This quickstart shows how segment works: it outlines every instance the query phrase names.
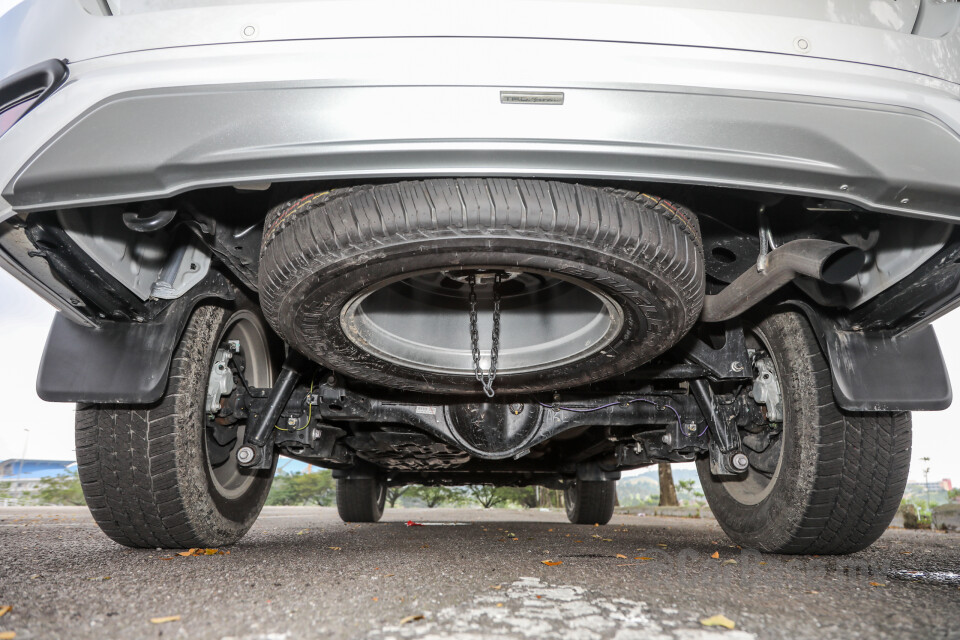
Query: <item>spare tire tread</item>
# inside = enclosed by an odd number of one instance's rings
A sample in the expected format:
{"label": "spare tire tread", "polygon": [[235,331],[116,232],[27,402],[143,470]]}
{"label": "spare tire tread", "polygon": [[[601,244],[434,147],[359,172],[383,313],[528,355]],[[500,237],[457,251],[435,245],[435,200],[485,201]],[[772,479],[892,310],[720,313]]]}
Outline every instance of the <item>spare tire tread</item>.
{"label": "spare tire tread", "polygon": [[[259,272],[261,303],[269,323],[296,348],[309,352],[308,345],[317,343],[299,325],[285,332],[281,318],[288,310],[287,293],[298,283],[331,266],[363,261],[367,253],[382,247],[461,237],[496,240],[514,238],[526,241],[573,245],[595,253],[639,265],[673,292],[669,305],[672,321],[658,326],[658,349],[646,345],[646,359],[654,357],[685,335],[700,316],[704,287],[702,243],[696,218],[690,211],[667,200],[645,194],[608,187],[596,187],[563,182],[498,178],[429,179],[425,180],[340,188],[288,201],[272,209],[265,221]],[[368,381],[397,386],[399,380],[375,373]],[[600,379],[590,372],[584,372],[581,379],[571,379],[571,386]],[[340,369],[349,376],[359,373],[341,365]],[[441,384],[430,390],[452,391]],[[515,392],[533,389],[516,387]]]}

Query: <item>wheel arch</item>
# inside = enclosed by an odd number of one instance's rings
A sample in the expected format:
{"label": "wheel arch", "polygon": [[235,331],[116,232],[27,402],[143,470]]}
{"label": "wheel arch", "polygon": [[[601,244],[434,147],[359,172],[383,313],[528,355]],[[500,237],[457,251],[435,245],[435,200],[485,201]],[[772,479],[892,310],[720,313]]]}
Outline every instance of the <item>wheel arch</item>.
{"label": "wheel arch", "polygon": [[189,318],[197,306],[208,300],[234,301],[243,295],[220,274],[213,271],[205,281],[183,296],[177,299],[155,319],[149,322],[104,322],[98,327],[81,326],[60,313],[55,315],[42,355],[36,386],[38,396],[48,402],[71,402],[147,404],[159,401],[166,387],[172,358]]}
{"label": "wheel arch", "polygon": [[859,331],[845,326],[842,322],[827,315],[820,309],[802,300],[791,299],[780,302],[779,306],[792,308],[802,313],[812,325],[817,340],[828,361],[833,384],[833,395],[838,406],[849,411],[878,412],[909,411],[936,411],[948,408],[952,402],[952,389],[946,365],[933,326],[927,325],[902,334],[892,331]]}

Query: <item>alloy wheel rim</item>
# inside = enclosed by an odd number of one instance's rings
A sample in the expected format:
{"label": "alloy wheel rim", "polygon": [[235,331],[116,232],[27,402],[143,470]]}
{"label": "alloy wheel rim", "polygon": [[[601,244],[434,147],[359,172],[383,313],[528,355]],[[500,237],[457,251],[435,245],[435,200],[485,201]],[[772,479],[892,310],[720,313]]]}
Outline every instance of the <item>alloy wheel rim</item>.
{"label": "alloy wheel rim", "polygon": [[624,311],[616,301],[592,285],[552,273],[491,265],[463,270],[436,270],[409,274],[381,282],[357,294],[341,309],[340,320],[344,334],[360,349],[392,364],[434,373],[473,377],[475,372],[470,337],[468,275],[473,274],[477,281],[476,288],[481,369],[489,370],[493,319],[493,280],[489,274],[500,273],[501,320],[498,374],[516,374],[543,370],[582,360],[603,351],[623,331]]}
{"label": "alloy wheel rim", "polygon": [[[267,336],[256,315],[250,310],[242,310],[235,313],[229,320],[218,341],[218,348],[222,348],[234,339],[240,342],[240,354],[244,360],[245,367],[244,376],[249,386],[260,388],[269,387],[272,383],[272,367]],[[212,438],[206,429],[207,442],[205,460],[211,480],[218,494],[227,499],[236,499],[245,494],[256,479],[256,471],[240,467],[236,458],[237,451],[242,445],[246,425],[242,423],[236,427],[237,438],[232,444],[226,460],[215,466],[211,461],[209,452]]]}
{"label": "alloy wheel rim", "polygon": [[[760,455],[744,446],[744,451],[751,463],[744,474],[740,477],[726,480],[722,483],[724,488],[733,499],[744,505],[754,505],[758,504],[768,497],[773,490],[779,478],[783,464],[784,446],[784,440],[786,436],[786,408],[787,398],[783,396],[784,412],[784,420],[779,436],[768,446],[779,448],[777,464],[772,474],[765,473],[757,469],[753,464],[753,458]],[[759,329],[755,329],[746,335],[748,349],[765,350],[773,364],[774,373],[782,392],[782,379],[780,363],[773,353],[766,338]]]}

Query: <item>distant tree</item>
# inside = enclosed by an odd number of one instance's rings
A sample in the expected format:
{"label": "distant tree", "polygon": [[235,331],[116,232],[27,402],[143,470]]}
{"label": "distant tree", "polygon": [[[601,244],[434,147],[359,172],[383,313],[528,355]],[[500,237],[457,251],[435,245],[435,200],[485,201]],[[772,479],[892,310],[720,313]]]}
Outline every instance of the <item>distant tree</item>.
{"label": "distant tree", "polygon": [[328,506],[333,504],[335,496],[335,484],[329,469],[317,472],[288,474],[276,476],[265,504],[289,506],[311,505]]}
{"label": "distant tree", "polygon": [[74,473],[41,479],[36,490],[26,493],[27,500],[39,505],[57,505],[80,506],[86,504],[78,475]]}
{"label": "distant tree", "polygon": [[454,505],[462,503],[464,498],[462,490],[458,488],[442,486],[413,486],[408,495],[422,500],[428,508],[434,508],[441,505],[447,504]]}
{"label": "distant tree", "polygon": [[509,498],[509,493],[503,490],[506,488],[485,485],[468,485],[468,493],[483,506],[483,508],[487,509],[497,505],[505,503]]}
{"label": "distant tree", "polygon": [[386,500],[390,507],[394,508],[400,497],[409,492],[413,488],[408,485],[401,487],[389,487],[387,493]]}
{"label": "distant tree", "polygon": [[9,490],[10,490],[11,482],[0,482],[0,499],[7,499],[12,498],[12,495]]}
{"label": "distant tree", "polygon": [[537,487],[530,486],[524,487],[505,487],[501,488],[501,494],[507,496],[507,502],[523,508],[536,508],[538,505]]}
{"label": "distant tree", "polygon": [[659,462],[659,473],[660,495],[659,506],[678,506],[679,504],[675,487],[670,463],[666,462]]}

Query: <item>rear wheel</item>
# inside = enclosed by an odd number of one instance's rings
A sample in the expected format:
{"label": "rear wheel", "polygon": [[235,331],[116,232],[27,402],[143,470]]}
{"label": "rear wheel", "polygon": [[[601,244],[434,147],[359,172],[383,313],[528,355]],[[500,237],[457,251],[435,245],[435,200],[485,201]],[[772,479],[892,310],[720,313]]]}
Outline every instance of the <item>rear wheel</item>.
{"label": "rear wheel", "polygon": [[741,434],[750,465],[743,477],[722,480],[711,475],[707,458],[698,460],[698,469],[705,496],[722,529],[738,544],[768,552],[799,554],[842,554],[863,550],[881,535],[897,512],[906,483],[911,451],[911,419],[909,413],[856,413],[844,411],[835,404],[829,367],[806,318],[796,311],[778,311],[756,322],[750,329],[748,344],[754,358],[754,398],[764,402],[767,415],[779,419],[762,432]]}
{"label": "rear wheel", "polygon": [[383,514],[386,499],[387,487],[385,481],[370,478],[358,479],[337,479],[337,507],[339,515],[344,522],[378,522]]}
{"label": "rear wheel", "polygon": [[571,523],[578,524],[597,524],[604,525],[608,523],[613,515],[616,498],[616,481],[612,480],[602,481],[587,481],[575,480],[565,488],[564,497],[567,516]]}
{"label": "rear wheel", "polygon": [[125,546],[155,548],[214,547],[236,543],[256,521],[272,482],[273,469],[251,470],[238,467],[235,455],[245,428],[243,420],[231,423],[215,413],[237,383],[233,372],[239,367],[251,387],[270,387],[278,367],[270,346],[271,333],[255,308],[231,308],[205,303],[194,310],[173,356],[167,388],[160,401],[149,405],[80,405],[76,414],[76,438],[78,469],[86,501],[96,522],[109,537]]}

